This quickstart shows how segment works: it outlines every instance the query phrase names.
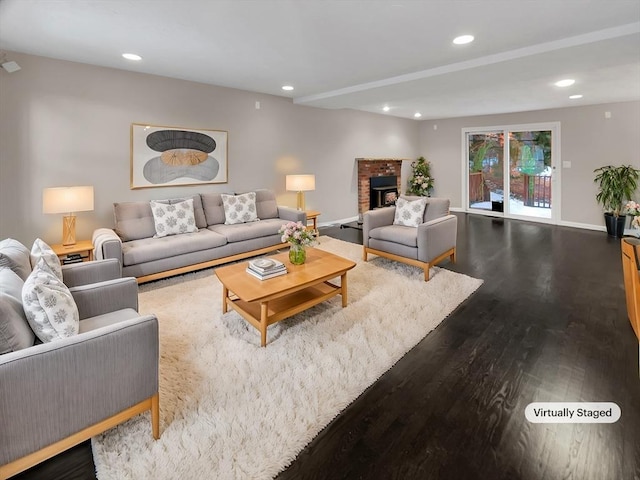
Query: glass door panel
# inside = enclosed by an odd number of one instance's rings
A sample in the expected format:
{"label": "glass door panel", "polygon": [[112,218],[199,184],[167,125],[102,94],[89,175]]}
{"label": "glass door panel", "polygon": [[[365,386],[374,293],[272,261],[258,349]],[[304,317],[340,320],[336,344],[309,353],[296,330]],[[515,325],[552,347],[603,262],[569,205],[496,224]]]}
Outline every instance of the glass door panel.
{"label": "glass door panel", "polygon": [[504,154],[504,132],[497,131],[495,132],[469,133],[467,137],[469,170],[468,193],[468,208],[503,212],[504,203],[504,164],[503,160]]}
{"label": "glass door panel", "polygon": [[543,218],[551,218],[552,165],[552,130],[536,130],[534,131],[509,131],[509,201],[508,210],[510,214]]}

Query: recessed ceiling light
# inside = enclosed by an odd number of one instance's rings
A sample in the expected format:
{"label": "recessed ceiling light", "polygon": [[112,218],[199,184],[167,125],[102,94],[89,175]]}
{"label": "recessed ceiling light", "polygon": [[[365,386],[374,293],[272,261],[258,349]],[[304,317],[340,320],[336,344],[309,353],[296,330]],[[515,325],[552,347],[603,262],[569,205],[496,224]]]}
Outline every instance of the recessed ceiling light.
{"label": "recessed ceiling light", "polygon": [[384,106],[383,109],[383,111],[388,112],[390,109],[390,107],[388,106]]}
{"label": "recessed ceiling light", "polygon": [[572,85],[576,82],[575,81],[574,79],[565,79],[555,82],[555,85],[559,87],[567,87]]}
{"label": "recessed ceiling light", "polygon": [[584,96],[580,94],[577,94],[569,96],[569,99],[579,99],[583,97]]}
{"label": "recessed ceiling light", "polygon": [[143,58],[142,57],[136,54],[130,53],[125,53],[121,55],[126,59],[135,61],[139,61]]}
{"label": "recessed ceiling light", "polygon": [[471,43],[473,40],[474,42],[474,36],[470,35],[462,35],[455,38],[454,37],[453,43],[459,45]]}
{"label": "recessed ceiling light", "polygon": [[414,114],[415,119],[416,118],[420,118],[422,116],[421,113],[417,112]]}
{"label": "recessed ceiling light", "polygon": [[290,85],[284,85],[286,86],[282,86],[282,90],[289,91],[295,90],[294,89],[294,87]]}

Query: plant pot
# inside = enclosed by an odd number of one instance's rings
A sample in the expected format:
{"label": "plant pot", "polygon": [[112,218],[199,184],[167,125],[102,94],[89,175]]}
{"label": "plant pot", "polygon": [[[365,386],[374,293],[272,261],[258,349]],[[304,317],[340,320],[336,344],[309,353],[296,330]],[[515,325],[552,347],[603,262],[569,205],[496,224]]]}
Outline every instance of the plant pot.
{"label": "plant pot", "polygon": [[621,215],[616,217],[611,213],[604,213],[605,223],[608,235],[614,237],[621,238],[624,236],[624,232],[626,221],[626,215]]}

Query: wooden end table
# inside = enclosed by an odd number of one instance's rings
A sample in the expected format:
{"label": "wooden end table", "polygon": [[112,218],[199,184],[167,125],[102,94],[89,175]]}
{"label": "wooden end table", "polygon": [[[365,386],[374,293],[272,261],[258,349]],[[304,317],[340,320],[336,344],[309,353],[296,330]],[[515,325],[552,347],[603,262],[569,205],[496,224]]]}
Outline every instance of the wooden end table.
{"label": "wooden end table", "polygon": [[[312,225],[313,231],[317,231],[317,217],[320,216],[321,212],[313,210],[309,210],[305,212],[306,214],[307,222],[311,221],[313,225],[313,227]],[[309,228],[308,225],[307,228]]]}
{"label": "wooden end table", "polygon": [[52,249],[62,262],[69,254],[81,254],[83,261],[89,261],[93,260],[94,247],[91,240],[81,240],[72,245],[65,245],[59,244],[51,245]]}

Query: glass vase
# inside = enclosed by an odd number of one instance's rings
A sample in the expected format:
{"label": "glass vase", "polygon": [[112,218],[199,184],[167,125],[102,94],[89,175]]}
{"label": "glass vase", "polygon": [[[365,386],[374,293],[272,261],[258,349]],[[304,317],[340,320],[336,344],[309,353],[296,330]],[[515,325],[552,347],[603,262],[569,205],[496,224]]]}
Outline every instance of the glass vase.
{"label": "glass vase", "polygon": [[289,254],[289,259],[292,264],[296,265],[300,265],[305,263],[306,259],[306,248],[304,245],[296,244],[292,243],[290,247]]}

